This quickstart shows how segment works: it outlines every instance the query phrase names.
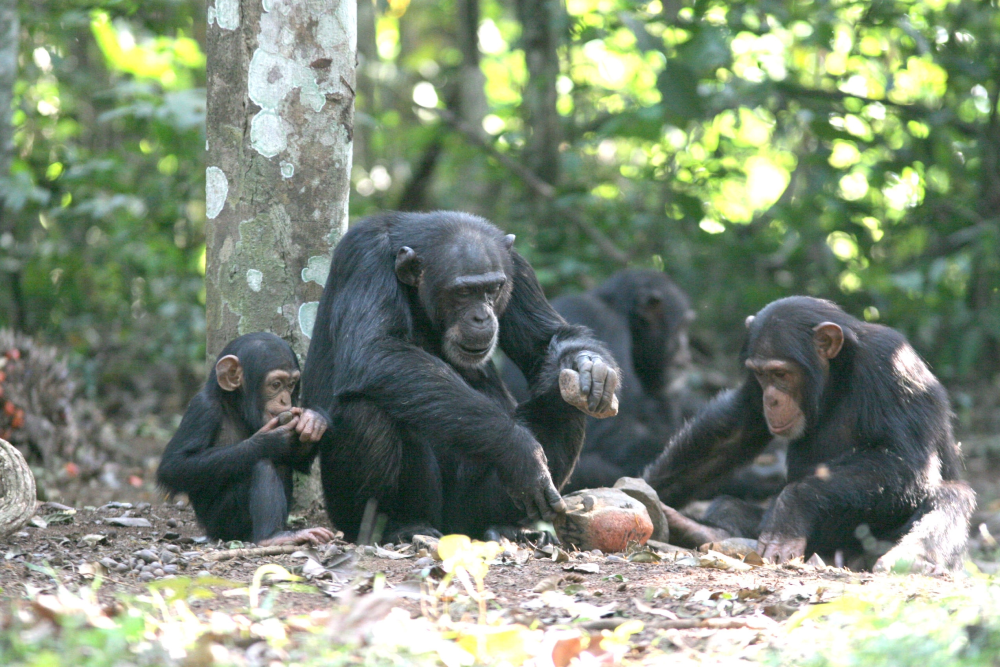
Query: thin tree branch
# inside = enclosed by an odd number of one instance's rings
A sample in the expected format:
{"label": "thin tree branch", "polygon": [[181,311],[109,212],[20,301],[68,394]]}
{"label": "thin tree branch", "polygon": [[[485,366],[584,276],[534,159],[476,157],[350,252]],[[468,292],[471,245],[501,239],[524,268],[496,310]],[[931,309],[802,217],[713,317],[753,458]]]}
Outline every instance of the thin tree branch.
{"label": "thin tree branch", "polygon": [[[472,144],[478,147],[519,178],[535,193],[553,202],[557,193],[555,187],[538,177],[533,171],[497,149],[477,132],[453,113],[445,109],[429,109],[435,113],[447,124],[460,133]],[[627,265],[629,261],[629,255],[616,246],[604,233],[576,211],[562,208],[561,212],[601,250],[607,257],[620,264]]]}

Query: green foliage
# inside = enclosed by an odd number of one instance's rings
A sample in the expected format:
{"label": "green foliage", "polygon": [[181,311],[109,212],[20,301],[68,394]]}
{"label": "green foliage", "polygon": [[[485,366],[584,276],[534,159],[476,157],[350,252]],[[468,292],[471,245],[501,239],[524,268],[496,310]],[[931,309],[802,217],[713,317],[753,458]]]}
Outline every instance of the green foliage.
{"label": "green foliage", "polygon": [[4,189],[6,207],[0,271],[0,322],[68,344],[88,357],[91,368],[99,358],[103,374],[87,372],[86,376],[91,391],[105,382],[121,383],[137,373],[135,363],[189,368],[203,357],[204,167],[204,56],[189,35],[195,26],[196,3],[165,1],[149,3],[117,2],[21,3],[22,29],[14,116],[16,152],[11,178]]}
{"label": "green foliage", "polygon": [[[989,378],[1000,370],[1000,8],[978,0],[902,0],[845,2],[568,0],[560,35],[561,73],[554,85],[562,134],[560,174],[552,199],[541,198],[518,177],[423,105],[459,111],[463,59],[455,2],[378,1],[361,26],[352,217],[401,205],[475,211],[514,231],[550,294],[592,286],[621,266],[620,254],[633,266],[664,267],[692,296],[699,309],[696,337],[714,350],[736,350],[744,316],[777,297],[800,292],[834,299],[856,314],[903,329],[945,380]],[[129,381],[135,368],[115,358],[191,369],[203,359],[204,170],[203,7],[197,0],[64,0],[51,3],[21,2],[22,30],[15,114],[17,153],[13,173],[4,184],[6,208],[0,246],[0,321],[65,343],[99,361],[104,375],[88,374],[90,386]],[[529,132],[521,111],[529,71],[512,2],[482,0],[478,37],[485,98],[484,134],[495,149],[523,164]],[[594,241],[603,235],[620,253]]]}
{"label": "green foliage", "polygon": [[[359,109],[373,125],[370,146],[358,155],[351,209],[356,216],[393,205],[443,133],[445,144],[425,208],[457,208],[481,212],[519,235],[518,248],[532,259],[550,292],[591,286],[621,265],[572,222],[569,209],[592,223],[638,266],[663,266],[695,297],[702,332],[726,332],[714,341],[721,349],[736,349],[744,317],[775,298],[799,292],[834,299],[857,315],[904,329],[945,379],[992,376],[1000,370],[1000,66],[1000,14],[995,3],[929,0],[849,3],[827,2],[790,3],[765,0],[633,3],[622,0],[570,0],[562,53],[562,74],[555,85],[565,138],[557,194],[541,214],[527,203],[533,195],[516,176],[475,150],[465,136],[441,124],[431,112],[414,111],[406,92],[359,99]],[[527,73],[511,4],[485,0],[479,36],[489,113],[482,122],[496,149],[522,161],[527,131],[519,107]],[[452,9],[450,3],[411,6],[403,17],[377,23],[378,62],[363,71],[381,89],[417,90],[429,81],[439,93],[437,106],[451,106],[447,91],[458,86],[458,73],[441,47],[429,52],[423,44],[441,39],[441,25],[426,18]],[[486,200],[464,183],[471,173],[484,173]],[[375,168],[394,177],[372,187]],[[398,30],[410,38],[383,49]]]}

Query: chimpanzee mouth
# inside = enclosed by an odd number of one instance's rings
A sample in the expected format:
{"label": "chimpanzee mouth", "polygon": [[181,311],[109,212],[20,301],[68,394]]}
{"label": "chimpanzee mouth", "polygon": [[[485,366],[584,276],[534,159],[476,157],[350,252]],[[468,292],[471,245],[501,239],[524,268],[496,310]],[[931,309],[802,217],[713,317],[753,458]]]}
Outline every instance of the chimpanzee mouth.
{"label": "chimpanzee mouth", "polygon": [[464,353],[470,356],[478,357],[480,356],[484,356],[489,353],[493,346],[492,342],[481,348],[472,348],[461,344],[457,344],[457,347]]}

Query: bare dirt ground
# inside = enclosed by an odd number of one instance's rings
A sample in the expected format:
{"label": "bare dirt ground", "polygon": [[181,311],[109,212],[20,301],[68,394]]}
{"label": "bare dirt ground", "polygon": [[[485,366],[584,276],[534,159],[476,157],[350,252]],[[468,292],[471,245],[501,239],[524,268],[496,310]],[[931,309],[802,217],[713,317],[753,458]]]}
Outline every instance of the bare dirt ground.
{"label": "bare dirt ground", "polygon": [[[657,562],[630,562],[625,554],[556,552],[554,557],[527,545],[507,545],[507,550],[492,564],[486,579],[490,613],[532,627],[547,628],[576,622],[592,629],[610,629],[625,619],[643,620],[646,629],[631,639],[630,657],[641,660],[648,650],[744,657],[770,642],[790,616],[801,607],[872,589],[912,599],[953,594],[968,584],[964,578],[862,574],[825,566],[743,566],[745,570],[717,569],[720,564],[686,551],[667,553]],[[214,561],[206,558],[230,545],[206,542],[192,512],[183,501],[62,508],[51,503],[41,507],[33,524],[0,543],[0,596],[9,598],[54,591],[58,582],[72,589],[93,586],[99,580],[98,599],[107,606],[119,599],[148,593],[147,583],[175,576],[219,578],[209,585],[216,597],[191,602],[194,612],[203,616],[214,610],[236,613],[247,609],[250,584],[258,567],[272,562],[305,577],[309,592],[263,588],[274,595],[274,610],[280,615],[303,614],[337,605],[342,598],[378,590],[398,595],[397,604],[415,616],[427,611],[427,592],[443,574],[434,559],[410,545],[359,547],[339,541],[323,547],[286,554]],[[475,619],[478,610],[469,600],[453,599],[447,611],[454,620]],[[307,525],[326,525],[323,513],[315,511],[300,519]],[[120,520],[150,524],[139,527],[113,525]]]}

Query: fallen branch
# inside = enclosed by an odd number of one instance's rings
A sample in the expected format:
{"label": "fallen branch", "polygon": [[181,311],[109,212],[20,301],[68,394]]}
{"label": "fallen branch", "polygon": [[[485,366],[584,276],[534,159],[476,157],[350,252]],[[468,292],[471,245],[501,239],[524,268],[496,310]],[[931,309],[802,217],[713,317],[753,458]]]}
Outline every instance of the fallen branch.
{"label": "fallen branch", "polygon": [[[556,191],[555,187],[541,179],[532,171],[509,156],[499,151],[478,132],[449,110],[434,108],[428,110],[437,114],[443,121],[466,137],[468,141],[478,147],[522,180],[532,191],[550,201],[555,199]],[[562,213],[600,248],[603,253],[620,264],[627,265],[630,256],[619,248],[599,229],[575,211],[563,209]]]}
{"label": "fallen branch", "polygon": [[222,561],[237,558],[253,558],[257,557],[290,554],[308,547],[301,545],[275,545],[269,546],[248,548],[230,549],[221,551],[211,552],[202,556],[205,561]]}
{"label": "fallen branch", "polygon": [[668,620],[649,624],[658,629],[737,629],[741,628],[762,629],[768,629],[774,625],[774,621],[758,617],[750,617],[746,618],[721,618]]}

